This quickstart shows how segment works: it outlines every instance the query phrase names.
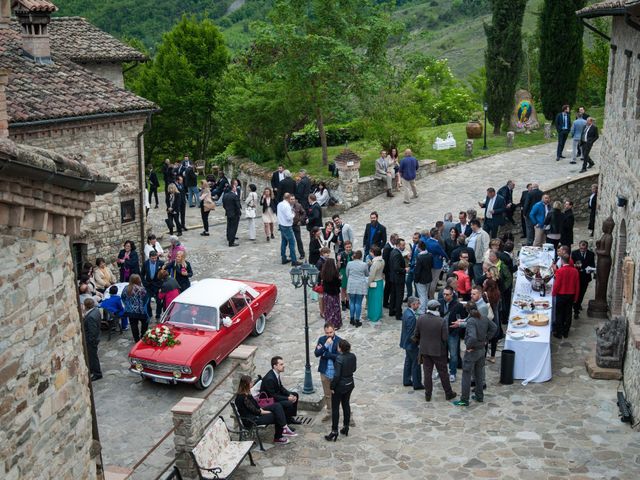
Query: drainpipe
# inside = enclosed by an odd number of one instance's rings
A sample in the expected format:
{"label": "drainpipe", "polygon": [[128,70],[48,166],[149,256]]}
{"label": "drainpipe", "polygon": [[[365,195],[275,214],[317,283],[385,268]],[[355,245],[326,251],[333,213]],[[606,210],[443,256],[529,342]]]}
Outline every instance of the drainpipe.
{"label": "drainpipe", "polygon": [[144,163],[143,146],[142,144],[144,135],[151,129],[152,121],[152,112],[147,113],[147,120],[142,131],[137,136],[137,149],[139,172],[140,210],[140,245],[142,249],[146,243],[145,226],[146,221],[145,208],[145,174]]}

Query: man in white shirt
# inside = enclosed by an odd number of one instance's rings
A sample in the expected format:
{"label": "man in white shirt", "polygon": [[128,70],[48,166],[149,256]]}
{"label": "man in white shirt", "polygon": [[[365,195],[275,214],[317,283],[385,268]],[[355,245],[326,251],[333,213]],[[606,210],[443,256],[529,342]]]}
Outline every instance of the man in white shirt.
{"label": "man in white shirt", "polygon": [[468,247],[474,249],[476,260],[476,262],[473,266],[474,274],[474,278],[481,278],[482,274],[482,266],[484,254],[489,247],[490,241],[490,237],[488,233],[481,228],[480,220],[474,219],[470,222],[472,233],[467,239],[466,242]]}
{"label": "man in white shirt", "polygon": [[[295,237],[293,231],[294,210],[292,206],[294,198],[290,193],[285,193],[283,197],[283,201],[278,204],[277,209],[277,216],[279,227],[281,234],[281,252],[282,264],[286,264],[290,262],[295,266],[302,265],[297,260],[295,252]],[[290,261],[286,256],[287,243],[289,245]]]}

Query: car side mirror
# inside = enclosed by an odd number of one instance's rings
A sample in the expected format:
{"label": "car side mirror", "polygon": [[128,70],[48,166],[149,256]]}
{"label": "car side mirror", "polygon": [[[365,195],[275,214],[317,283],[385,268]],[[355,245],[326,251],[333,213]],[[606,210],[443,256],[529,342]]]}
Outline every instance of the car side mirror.
{"label": "car side mirror", "polygon": [[230,327],[232,324],[233,323],[230,317],[226,316],[228,317],[224,317],[222,321],[224,327]]}

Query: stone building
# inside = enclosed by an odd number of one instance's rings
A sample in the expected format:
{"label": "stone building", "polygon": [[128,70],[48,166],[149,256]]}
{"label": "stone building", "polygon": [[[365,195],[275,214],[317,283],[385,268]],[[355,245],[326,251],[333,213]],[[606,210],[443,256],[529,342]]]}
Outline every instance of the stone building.
{"label": "stone building", "polygon": [[[71,251],[71,239],[80,232],[85,211],[91,207],[97,194],[110,194],[118,187],[104,177],[92,172],[80,162],[47,150],[15,143],[8,138],[6,107],[0,110],[0,252],[0,408],[0,477],[7,480],[31,478],[87,479],[100,477],[100,448],[92,414],[92,399],[87,368]],[[5,105],[6,71],[0,69],[0,105]]]}
{"label": "stone building", "polygon": [[124,62],[141,61],[145,59],[143,55],[93,26],[82,18],[51,18],[51,13],[58,9],[49,0],[0,0],[0,68],[8,69],[7,102],[9,136],[15,143],[45,148],[75,159],[108,177],[119,186],[115,191],[97,198],[83,219],[79,231],[72,237],[75,264],[101,256],[112,260],[126,238],[140,243],[144,238],[144,176],[143,135],[146,122],[157,108],[154,104],[123,89],[122,66]]}
{"label": "stone building", "polygon": [[579,11],[578,16],[587,24],[591,18],[608,16],[612,17],[611,44],[606,100],[602,151],[607,152],[599,166],[600,171],[598,204],[595,236],[600,237],[602,221],[611,215],[615,223],[612,253],[613,264],[610,275],[608,295],[609,317],[623,315],[628,321],[627,343],[623,370],[625,395],[632,405],[633,414],[636,419],[640,418],[640,301],[638,289],[640,280],[640,189],[640,0],[612,0],[597,3]]}

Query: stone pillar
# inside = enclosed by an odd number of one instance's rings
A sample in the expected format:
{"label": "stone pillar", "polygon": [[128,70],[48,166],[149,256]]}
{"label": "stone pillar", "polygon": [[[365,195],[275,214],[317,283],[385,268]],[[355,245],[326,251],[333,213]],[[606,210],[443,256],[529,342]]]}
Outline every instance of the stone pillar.
{"label": "stone pillar", "polygon": [[241,374],[253,377],[255,373],[255,356],[257,351],[257,347],[248,345],[240,345],[228,356],[232,361],[234,366],[238,365],[236,377]]}
{"label": "stone pillar", "polygon": [[547,139],[551,139],[551,124],[546,122],[545,121],[543,128],[544,126],[544,138]]}
{"label": "stone pillar", "polygon": [[507,147],[511,148],[513,147],[515,134],[513,131],[508,131],[506,137]]}
{"label": "stone pillar", "polygon": [[348,209],[359,204],[358,181],[359,183],[359,171],[361,160],[359,156],[348,149],[344,149],[335,159],[335,164],[339,174],[339,181],[338,190],[344,207]]}
{"label": "stone pillar", "polygon": [[206,422],[202,407],[205,401],[204,399],[188,397],[183,397],[171,410],[173,417],[173,422],[175,429],[174,437],[175,453],[175,463],[184,479],[192,479],[194,480],[199,478],[197,467],[190,453],[202,437],[204,426]]}
{"label": "stone pillar", "polygon": [[474,140],[472,139],[467,139],[465,145],[465,155],[469,157],[473,156],[473,152]]}

